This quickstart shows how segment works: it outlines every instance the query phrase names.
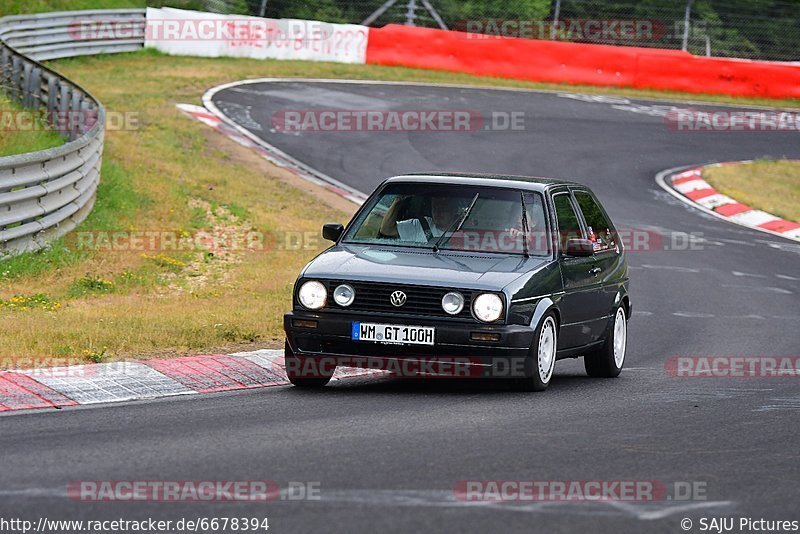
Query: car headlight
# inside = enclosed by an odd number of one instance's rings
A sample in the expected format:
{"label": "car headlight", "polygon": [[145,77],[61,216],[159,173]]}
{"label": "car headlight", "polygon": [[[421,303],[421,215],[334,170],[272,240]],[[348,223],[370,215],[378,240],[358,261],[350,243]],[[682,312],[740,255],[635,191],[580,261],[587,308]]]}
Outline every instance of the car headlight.
{"label": "car headlight", "polygon": [[327,291],[324,285],[317,281],[306,281],[301,287],[298,293],[298,297],[301,304],[306,308],[314,310],[322,308],[326,304],[327,298]]}
{"label": "car headlight", "polygon": [[464,298],[459,292],[449,292],[443,296],[441,303],[443,310],[450,315],[457,315],[462,311],[464,304]]}
{"label": "car headlight", "polygon": [[355,295],[355,291],[353,287],[347,284],[342,284],[337,287],[334,291],[333,296],[334,301],[339,305],[343,307],[347,307],[353,303]]}
{"label": "car headlight", "polygon": [[472,306],[475,316],[480,320],[484,322],[493,322],[497,320],[502,316],[503,310],[503,301],[498,295],[491,293],[482,293],[474,301]]}

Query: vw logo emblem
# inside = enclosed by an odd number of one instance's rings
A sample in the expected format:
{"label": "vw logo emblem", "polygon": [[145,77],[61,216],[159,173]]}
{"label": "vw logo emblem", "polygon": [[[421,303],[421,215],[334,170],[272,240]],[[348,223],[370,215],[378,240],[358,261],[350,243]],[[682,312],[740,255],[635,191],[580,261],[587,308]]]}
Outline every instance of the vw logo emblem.
{"label": "vw logo emblem", "polygon": [[398,307],[403,306],[406,302],[407,297],[404,292],[398,290],[393,292],[390,297],[390,301],[393,306]]}

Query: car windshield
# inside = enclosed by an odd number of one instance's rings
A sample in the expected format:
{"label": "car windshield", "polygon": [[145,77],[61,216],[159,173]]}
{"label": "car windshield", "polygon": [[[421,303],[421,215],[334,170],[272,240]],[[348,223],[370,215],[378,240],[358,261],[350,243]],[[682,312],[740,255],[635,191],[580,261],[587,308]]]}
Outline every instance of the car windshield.
{"label": "car windshield", "polygon": [[545,223],[546,219],[541,194],[501,188],[438,184],[398,183],[387,185],[374,197],[349,228],[343,242],[362,244],[379,244],[419,248],[513,254],[550,255],[550,248]]}

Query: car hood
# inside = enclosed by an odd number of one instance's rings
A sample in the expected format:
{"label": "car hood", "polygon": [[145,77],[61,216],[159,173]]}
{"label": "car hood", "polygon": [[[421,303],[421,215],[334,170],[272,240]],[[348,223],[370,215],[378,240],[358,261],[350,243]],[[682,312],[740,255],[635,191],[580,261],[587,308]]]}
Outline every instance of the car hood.
{"label": "car hood", "polygon": [[459,252],[441,251],[437,253],[426,250],[401,250],[397,248],[353,245],[337,245],[324,252],[307,265],[303,273],[305,278],[314,278],[386,282],[479,289],[500,290],[524,274],[548,262],[549,258],[491,254],[470,254]]}

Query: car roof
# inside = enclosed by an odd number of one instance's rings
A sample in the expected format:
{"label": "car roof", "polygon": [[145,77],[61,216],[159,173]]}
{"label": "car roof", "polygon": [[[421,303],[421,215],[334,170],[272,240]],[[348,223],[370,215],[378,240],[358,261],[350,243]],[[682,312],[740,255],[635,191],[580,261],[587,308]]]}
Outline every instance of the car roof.
{"label": "car roof", "polygon": [[419,173],[409,173],[389,178],[386,182],[414,182],[437,183],[460,185],[470,185],[504,187],[522,189],[543,192],[553,186],[587,187],[576,182],[551,178],[487,173],[458,173],[454,172],[438,173]]}

